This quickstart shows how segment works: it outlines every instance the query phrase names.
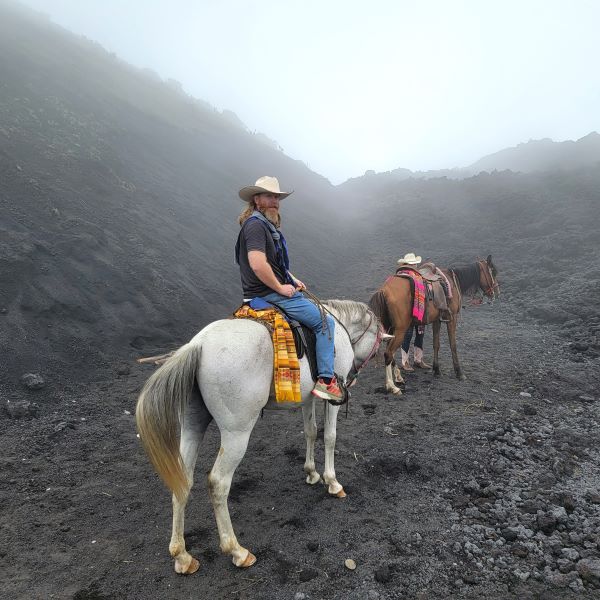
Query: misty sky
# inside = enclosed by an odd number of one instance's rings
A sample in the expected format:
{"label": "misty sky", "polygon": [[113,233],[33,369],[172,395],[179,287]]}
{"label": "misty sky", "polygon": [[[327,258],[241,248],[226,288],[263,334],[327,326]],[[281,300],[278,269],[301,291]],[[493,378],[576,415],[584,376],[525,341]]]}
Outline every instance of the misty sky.
{"label": "misty sky", "polygon": [[261,131],[279,142],[286,153],[337,183],[370,169],[383,171],[401,167],[423,170],[468,165],[486,154],[532,139],[547,137],[557,140],[576,139],[600,127],[600,34],[600,3],[595,0],[412,0],[102,0],[25,0],[26,4],[50,14],[57,23],[97,41],[127,61],[181,81],[186,91],[220,108],[233,110],[251,130]]}

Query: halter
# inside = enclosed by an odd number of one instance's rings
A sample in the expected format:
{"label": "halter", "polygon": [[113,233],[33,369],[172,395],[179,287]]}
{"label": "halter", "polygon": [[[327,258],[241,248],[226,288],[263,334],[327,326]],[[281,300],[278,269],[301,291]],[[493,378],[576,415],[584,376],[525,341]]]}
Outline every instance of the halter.
{"label": "halter", "polygon": [[[347,382],[348,387],[354,383],[360,372],[368,363],[376,353],[382,341],[384,332],[383,326],[379,322],[378,326],[376,338],[373,346],[366,359],[357,367],[356,364],[355,358],[353,358],[352,368],[348,376],[349,378]],[[373,321],[374,313],[370,310],[368,311],[370,318],[369,322],[365,330],[354,340],[352,340],[347,330],[343,324],[342,325],[346,331],[350,340],[351,345],[354,349],[355,344],[359,342],[369,330]]]}
{"label": "halter", "polygon": [[491,269],[487,261],[478,258],[477,263],[480,269],[483,273],[486,287],[482,287],[484,294],[489,298],[494,299],[496,295],[496,291],[499,296],[499,285],[495,279],[492,273]]}

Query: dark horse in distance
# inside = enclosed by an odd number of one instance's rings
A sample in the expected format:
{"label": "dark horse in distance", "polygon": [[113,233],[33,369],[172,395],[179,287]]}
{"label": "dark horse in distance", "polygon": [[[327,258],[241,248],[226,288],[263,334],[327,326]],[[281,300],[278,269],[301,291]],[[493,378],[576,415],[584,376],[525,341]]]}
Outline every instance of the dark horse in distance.
{"label": "dark horse in distance", "polygon": [[[431,301],[427,301],[425,315],[422,324],[431,324],[433,331],[433,345],[434,351],[433,368],[434,374],[439,375],[440,371],[438,356],[439,351],[441,322],[446,322],[454,368],[457,378],[464,381],[465,377],[459,362],[456,345],[456,336],[457,318],[461,308],[463,294],[476,294],[480,288],[488,298],[493,299],[499,295],[499,286],[497,282],[497,271],[490,254],[486,260],[478,260],[472,265],[447,269],[440,269],[445,275],[451,287],[451,299],[447,300],[448,310],[443,314]],[[386,390],[400,396],[401,390],[394,383],[404,383],[400,371],[394,360],[394,354],[401,344],[408,327],[417,324],[412,315],[414,295],[414,285],[411,280],[403,277],[393,276],[388,278],[382,286],[370,299],[369,306],[380,319],[387,332],[395,336],[388,343],[385,353],[386,377]]]}

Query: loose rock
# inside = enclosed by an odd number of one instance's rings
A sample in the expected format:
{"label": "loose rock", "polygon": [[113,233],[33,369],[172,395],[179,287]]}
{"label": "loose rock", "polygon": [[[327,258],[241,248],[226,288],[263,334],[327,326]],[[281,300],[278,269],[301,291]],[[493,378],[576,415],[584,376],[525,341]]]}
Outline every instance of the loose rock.
{"label": "loose rock", "polygon": [[39,406],[35,403],[30,402],[26,400],[7,400],[5,407],[6,411],[10,418],[14,419],[18,419],[30,417],[37,417],[39,412]]}
{"label": "loose rock", "polygon": [[38,374],[30,373],[26,373],[21,378],[21,383],[29,389],[34,390],[40,389],[45,386],[45,382],[43,378]]}
{"label": "loose rock", "polygon": [[583,580],[592,584],[597,587],[600,587],[600,559],[582,559],[577,564],[577,571]]}

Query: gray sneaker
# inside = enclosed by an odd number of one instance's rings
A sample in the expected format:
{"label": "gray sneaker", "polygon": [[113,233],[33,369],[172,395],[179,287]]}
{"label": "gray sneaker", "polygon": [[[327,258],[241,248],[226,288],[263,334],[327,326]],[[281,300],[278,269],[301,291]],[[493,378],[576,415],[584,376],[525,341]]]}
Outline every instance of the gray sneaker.
{"label": "gray sneaker", "polygon": [[334,377],[329,384],[325,383],[322,378],[318,379],[312,391],[312,394],[323,399],[341,403],[343,399],[343,394],[338,385],[336,377]]}

